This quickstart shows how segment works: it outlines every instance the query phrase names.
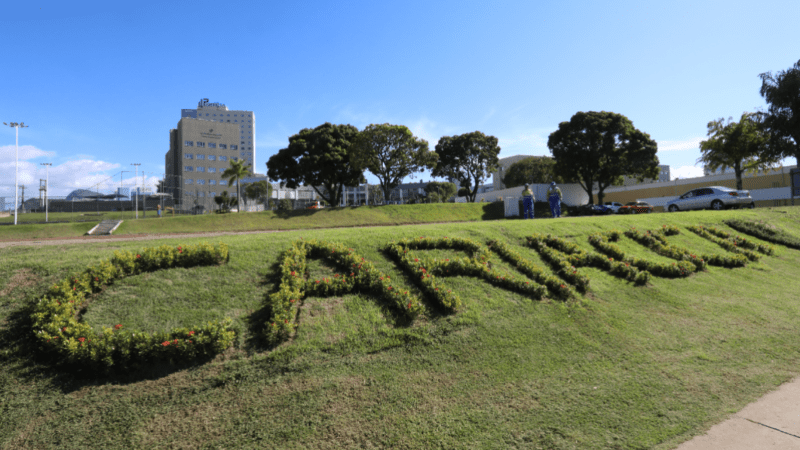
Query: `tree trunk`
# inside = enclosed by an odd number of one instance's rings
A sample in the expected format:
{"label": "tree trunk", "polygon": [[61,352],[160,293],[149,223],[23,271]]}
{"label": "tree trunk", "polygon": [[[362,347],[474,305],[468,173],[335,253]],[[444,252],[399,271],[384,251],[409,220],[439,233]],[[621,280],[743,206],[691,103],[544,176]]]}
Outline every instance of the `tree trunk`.
{"label": "tree trunk", "polygon": [[736,189],[738,190],[742,190],[743,188],[741,163],[738,161],[734,163],[734,168],[736,180]]}

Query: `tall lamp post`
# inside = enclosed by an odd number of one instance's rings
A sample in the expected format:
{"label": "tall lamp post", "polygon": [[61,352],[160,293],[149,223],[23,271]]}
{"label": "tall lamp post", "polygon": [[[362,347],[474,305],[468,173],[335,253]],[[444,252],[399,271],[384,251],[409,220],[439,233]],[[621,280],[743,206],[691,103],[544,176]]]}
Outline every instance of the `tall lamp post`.
{"label": "tall lamp post", "polygon": [[42,165],[46,167],[46,174],[45,195],[46,217],[46,222],[48,222],[49,204],[49,167],[53,164],[51,163],[40,163],[40,165]]}
{"label": "tall lamp post", "polygon": [[138,190],[136,190],[136,186],[138,179],[138,166],[142,165],[139,163],[131,163],[130,165],[136,166],[135,167],[134,190],[135,188],[136,192],[136,199],[135,203],[136,219],[138,219],[138,197],[139,195]]}
{"label": "tall lamp post", "polygon": [[14,225],[17,225],[18,197],[18,134],[19,128],[23,128],[28,127],[23,122],[19,123],[12,122],[8,123],[3,122],[4,125],[7,125],[16,129],[15,154],[15,202]]}

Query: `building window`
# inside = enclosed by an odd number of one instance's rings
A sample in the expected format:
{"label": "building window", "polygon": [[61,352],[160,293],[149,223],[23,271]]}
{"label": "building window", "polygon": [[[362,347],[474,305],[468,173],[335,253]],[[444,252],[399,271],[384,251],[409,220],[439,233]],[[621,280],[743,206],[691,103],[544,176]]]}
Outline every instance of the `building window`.
{"label": "building window", "polygon": [[219,156],[219,161],[222,162],[226,162],[227,160],[227,156]]}
{"label": "building window", "polygon": [[197,172],[205,172],[205,167],[201,166],[197,166],[196,169]]}
{"label": "building window", "polygon": [[193,154],[189,153],[186,153],[184,157],[186,158],[184,159],[193,159]]}
{"label": "building window", "polygon": [[232,150],[236,150],[238,149],[238,145],[234,145],[232,144],[230,149]]}
{"label": "building window", "polygon": [[184,171],[187,172],[191,172],[193,171],[193,167],[191,166],[184,166]]}
{"label": "building window", "polygon": [[202,191],[199,191],[198,193],[198,197],[204,197],[205,195],[206,194]]}
{"label": "building window", "polygon": [[208,155],[208,160],[211,161],[216,161],[216,155]]}
{"label": "building window", "polygon": [[227,181],[225,180],[220,180],[218,185],[225,186],[227,185]]}
{"label": "building window", "polygon": [[239,160],[238,159],[237,157],[231,157],[231,160],[235,162]]}
{"label": "building window", "polygon": [[209,116],[208,112],[207,114],[206,112],[206,116]]}
{"label": "building window", "polygon": [[235,123],[238,123],[238,120],[234,120]]}
{"label": "building window", "polygon": [[200,185],[205,185],[205,181],[207,180],[204,179],[197,179],[197,184]]}
{"label": "building window", "polygon": [[231,114],[227,114],[228,118],[230,115]]}
{"label": "building window", "polygon": [[184,145],[187,146],[193,146],[193,141],[185,141]]}
{"label": "building window", "polygon": [[193,179],[185,179],[185,183],[186,185],[190,185],[193,184]]}
{"label": "building window", "polygon": [[208,169],[208,173],[216,173],[216,168],[212,167],[209,167]]}
{"label": "building window", "polygon": [[[209,179],[209,185],[216,185],[216,180],[211,179],[210,181]],[[214,195],[216,195],[215,193]]]}
{"label": "building window", "polygon": [[219,144],[219,148],[222,149],[227,149],[227,144]]}
{"label": "building window", "polygon": [[205,159],[205,155],[203,154],[197,154],[197,155],[196,159],[199,160],[203,160]]}
{"label": "building window", "polygon": [[197,145],[197,147],[205,147],[205,143],[203,142],[199,142],[198,140]]}
{"label": "building window", "polygon": [[208,146],[208,148],[216,148],[216,143],[209,143]]}
{"label": "building window", "polygon": [[211,197],[215,197],[217,194],[217,193],[212,191],[212,192],[209,193],[210,198]]}

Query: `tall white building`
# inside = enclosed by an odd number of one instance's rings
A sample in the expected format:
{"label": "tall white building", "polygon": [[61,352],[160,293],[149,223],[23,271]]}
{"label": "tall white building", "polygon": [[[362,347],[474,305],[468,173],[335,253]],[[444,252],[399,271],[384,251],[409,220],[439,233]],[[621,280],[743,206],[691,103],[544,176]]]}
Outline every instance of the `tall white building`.
{"label": "tall white building", "polygon": [[186,117],[211,121],[216,122],[236,124],[239,128],[239,157],[245,160],[251,166],[251,170],[255,173],[256,161],[256,137],[255,116],[252,111],[238,110],[229,110],[224,104],[218,103],[209,103],[209,99],[205,98],[199,101],[197,109],[181,109],[181,119]]}

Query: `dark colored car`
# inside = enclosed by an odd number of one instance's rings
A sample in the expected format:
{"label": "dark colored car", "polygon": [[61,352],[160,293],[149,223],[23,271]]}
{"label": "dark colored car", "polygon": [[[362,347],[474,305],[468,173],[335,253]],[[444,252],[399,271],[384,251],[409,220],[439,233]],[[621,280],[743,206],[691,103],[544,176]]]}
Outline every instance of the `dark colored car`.
{"label": "dark colored car", "polygon": [[604,215],[611,214],[614,212],[612,208],[602,205],[586,204],[588,205],[581,205],[573,208],[572,215]]}
{"label": "dark colored car", "polygon": [[623,206],[619,208],[619,213],[622,214],[653,213],[653,206],[646,202],[638,201],[636,202],[630,202]]}

